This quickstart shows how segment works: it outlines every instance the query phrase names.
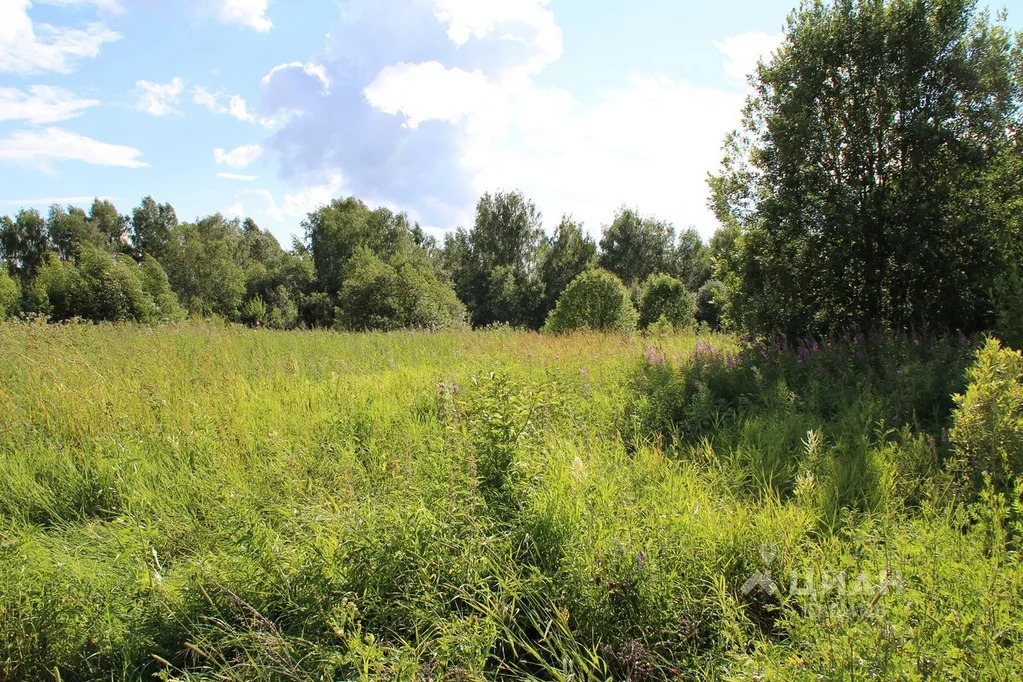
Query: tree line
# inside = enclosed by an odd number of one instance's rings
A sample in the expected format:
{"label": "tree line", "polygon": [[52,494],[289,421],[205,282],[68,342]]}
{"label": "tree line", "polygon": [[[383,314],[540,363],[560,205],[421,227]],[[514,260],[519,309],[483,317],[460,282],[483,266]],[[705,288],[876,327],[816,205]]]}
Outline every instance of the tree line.
{"label": "tree line", "polygon": [[905,332],[916,329],[969,333],[993,331],[1014,346],[1023,342],[1023,39],[1006,27],[1006,16],[978,10],[976,0],[805,0],[789,15],[782,46],[753,72],[741,126],[724,140],[722,168],[709,177],[710,204],[721,226],[708,245],[696,234],[623,207],[595,242],[568,216],[548,235],[533,204],[519,192],[487,194],[478,203],[474,224],[437,242],[399,213],[369,208],[355,199],[338,200],[307,216],[304,238],[286,251],[251,221],[230,221],[218,216],[179,225],[172,208],[147,199],[128,218],[100,200],[88,212],[54,207],[47,218],[28,210],[0,222],[7,272],[0,273],[0,310],[105,319],[173,319],[186,312],[286,328],[298,326],[358,329],[505,323],[526,328],[677,326],[697,319],[766,337],[806,338],[855,331]]}
{"label": "tree line", "polygon": [[693,324],[696,318],[695,293],[704,292],[701,319],[715,325],[720,312],[713,301],[712,254],[693,228],[677,233],[673,226],[629,208],[620,209],[598,243],[568,216],[548,235],[535,205],[519,192],[497,192],[480,198],[473,226],[451,233],[440,243],[401,213],[370,207],[353,197],[338,199],[309,214],[302,224],[304,236],[285,249],[253,220],[225,219],[220,213],[192,222],[179,222],[174,208],[146,196],[130,215],[121,215],[109,201],[97,199],[88,210],[54,205],[45,217],[33,209],[0,218],[0,255],[7,267],[0,268],[0,315],[34,314],[54,320],[135,321],[148,323],[180,320],[191,314],[274,328],[335,328],[351,330],[380,330],[505,324],[539,330],[546,322],[561,295],[581,273],[603,267],[627,293],[631,305],[641,304],[644,282],[670,280],[688,312],[669,315],[672,325]]}

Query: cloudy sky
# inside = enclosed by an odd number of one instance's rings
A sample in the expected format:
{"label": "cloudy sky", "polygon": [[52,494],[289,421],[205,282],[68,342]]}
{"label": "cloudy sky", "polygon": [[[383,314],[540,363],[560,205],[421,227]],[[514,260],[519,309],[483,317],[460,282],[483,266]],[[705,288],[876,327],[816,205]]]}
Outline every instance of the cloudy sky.
{"label": "cloudy sky", "polygon": [[[705,173],[716,168],[722,136],[737,123],[745,92],[745,73],[778,43],[785,18],[795,0],[617,0],[0,0],[0,214],[54,203],[88,204],[95,195],[110,198],[126,213],[146,195],[174,205],[183,221],[215,212],[253,218],[287,244],[307,212],[333,197],[353,194],[372,204],[398,208],[437,233],[470,223],[475,200],[486,190],[521,189],[538,204],[549,228],[569,212],[596,234],[623,203],[709,236],[717,226],[706,208]],[[1007,3],[1012,26],[1023,26],[1023,0]]]}

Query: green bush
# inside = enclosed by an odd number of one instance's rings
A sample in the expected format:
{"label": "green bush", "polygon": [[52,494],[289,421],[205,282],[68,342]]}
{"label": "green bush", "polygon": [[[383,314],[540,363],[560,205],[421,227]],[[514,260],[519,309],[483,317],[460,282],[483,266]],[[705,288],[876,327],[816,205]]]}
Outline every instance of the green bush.
{"label": "green bush", "polygon": [[156,308],[155,318],[163,322],[172,322],[184,320],[186,314],[180,304],[177,296],[172,290],[168,276],[158,261],[147,253],[143,259],[139,271],[143,290],[152,298]]}
{"label": "green bush", "polygon": [[354,330],[383,330],[422,327],[446,328],[457,327],[464,323],[465,311],[450,285],[438,278],[433,267],[425,257],[414,252],[398,253],[386,262],[368,249],[359,247],[349,263],[350,274],[345,280],[339,295],[339,321],[343,327]]}
{"label": "green bush", "polygon": [[640,312],[639,323],[641,328],[646,328],[662,319],[668,324],[677,329],[693,326],[695,322],[695,300],[682,281],[667,274],[656,274],[647,279],[640,295]]}
{"label": "green bush", "polygon": [[144,289],[138,266],[130,258],[117,258],[104,251],[83,246],[78,268],[83,283],[81,307],[72,314],[97,321],[134,321],[148,323],[158,320],[158,311],[154,300]]}
{"label": "green bush", "polygon": [[717,280],[708,280],[699,290],[696,294],[696,321],[705,323],[713,329],[719,329],[721,325],[721,318],[726,297],[726,289],[723,283]]}
{"label": "green bush", "polygon": [[559,333],[575,329],[589,329],[601,331],[631,331],[636,327],[637,314],[631,302],[628,290],[619,278],[604,269],[594,269],[581,274],[572,281],[549,316],[543,331]]}
{"label": "green bush", "polygon": [[951,432],[951,438],[958,451],[960,469],[971,478],[976,490],[980,488],[985,474],[989,475],[997,491],[1005,492],[1011,489],[1014,479],[1023,474],[1023,353],[1003,347],[997,339],[991,339],[977,355],[976,362],[967,372],[969,384],[964,394],[956,396],[955,425]]}
{"label": "green bush", "polygon": [[0,263],[0,320],[16,315],[19,306],[20,296],[20,288],[16,280],[9,276],[4,267]]}

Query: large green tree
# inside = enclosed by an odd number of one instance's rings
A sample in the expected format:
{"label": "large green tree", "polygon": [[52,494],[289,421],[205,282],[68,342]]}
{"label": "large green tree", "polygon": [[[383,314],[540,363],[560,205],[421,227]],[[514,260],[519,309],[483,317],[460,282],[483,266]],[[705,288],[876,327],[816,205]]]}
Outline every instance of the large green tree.
{"label": "large green tree", "polygon": [[158,260],[165,259],[171,233],[178,224],[178,220],[174,208],[169,204],[159,204],[150,196],[145,196],[139,206],[133,209],[131,220],[131,239],[135,257],[141,262],[147,254]]}
{"label": "large green tree", "polygon": [[541,225],[541,216],[535,205],[520,192],[486,193],[478,202],[474,227],[468,231],[461,229],[447,237],[445,243],[445,264],[453,279],[459,298],[466,304],[473,326],[482,326],[497,322],[533,328],[540,327],[545,310],[539,266],[546,241]]}
{"label": "large green tree", "polygon": [[628,286],[638,286],[653,274],[662,273],[678,274],[675,228],[670,223],[641,215],[637,210],[624,207],[619,210],[610,226],[606,228],[600,241],[600,266],[618,276]]}
{"label": "large green tree", "polygon": [[45,219],[34,209],[20,210],[13,220],[6,216],[0,217],[0,253],[7,262],[8,269],[23,281],[35,275],[36,271],[43,265],[50,249],[49,238]]}
{"label": "large green tree", "polygon": [[595,266],[597,261],[597,246],[593,238],[584,232],[581,225],[576,222],[569,216],[565,216],[555,230],[540,267],[540,275],[543,287],[543,293],[545,304],[544,317],[555,306],[557,301],[568,286],[578,275]]}
{"label": "large green tree", "polygon": [[1019,109],[1018,52],[1012,36],[968,0],[840,0],[836,2],[805,2],[789,17],[785,41],[770,61],[757,67],[742,128],[727,138],[722,172],[711,179],[712,205],[733,241],[718,257],[718,269],[729,290],[729,316],[743,327],[758,332],[797,335],[849,328],[903,329],[925,322],[940,328],[970,331],[988,327],[994,314],[990,293],[1002,267],[1003,230],[989,179],[1006,148]]}
{"label": "large green tree", "polygon": [[238,320],[240,308],[244,300],[246,283],[241,251],[241,230],[237,220],[227,220],[218,213],[194,223],[181,223],[172,230],[163,264],[173,288],[189,312],[205,315],[215,314],[231,320]]}
{"label": "large green tree", "polygon": [[366,248],[379,256],[386,256],[413,242],[412,229],[405,214],[396,214],[385,208],[371,209],[361,201],[353,197],[338,199],[309,214],[303,224],[309,249],[315,268],[319,289],[332,297],[337,297],[350,271],[350,263],[358,249]]}

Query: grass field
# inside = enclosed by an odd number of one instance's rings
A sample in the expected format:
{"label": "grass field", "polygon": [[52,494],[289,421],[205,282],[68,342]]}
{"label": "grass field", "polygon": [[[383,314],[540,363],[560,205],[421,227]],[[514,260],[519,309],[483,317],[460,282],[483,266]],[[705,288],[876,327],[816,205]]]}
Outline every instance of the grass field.
{"label": "grass field", "polygon": [[1014,679],[1023,673],[1023,571],[1018,554],[1023,504],[1010,495],[965,496],[948,466],[951,392],[961,391],[974,348],[959,340],[853,340],[833,346],[744,350],[732,336],[547,336],[509,331],[343,335],[324,332],[272,332],[203,324],[164,327],[0,324],[0,680],[695,679]]}

